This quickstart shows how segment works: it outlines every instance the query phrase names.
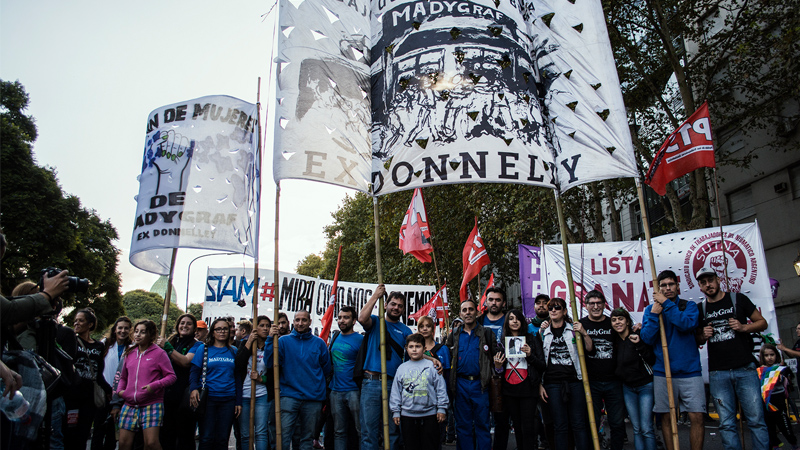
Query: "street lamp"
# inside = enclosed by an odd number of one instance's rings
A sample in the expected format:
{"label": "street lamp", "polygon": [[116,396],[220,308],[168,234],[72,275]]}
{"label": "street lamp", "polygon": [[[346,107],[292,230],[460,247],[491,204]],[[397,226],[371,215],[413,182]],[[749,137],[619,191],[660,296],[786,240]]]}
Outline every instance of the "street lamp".
{"label": "street lamp", "polygon": [[798,255],[794,262],[793,261],[794,268],[798,276],[800,276],[800,251],[798,251]]}
{"label": "street lamp", "polygon": [[193,262],[201,258],[212,256],[219,256],[236,255],[241,253],[233,252],[219,252],[217,253],[213,253],[209,254],[201,255],[192,259],[188,266],[187,273],[186,299],[185,313],[186,311],[188,314],[189,287],[189,283],[191,267]]}

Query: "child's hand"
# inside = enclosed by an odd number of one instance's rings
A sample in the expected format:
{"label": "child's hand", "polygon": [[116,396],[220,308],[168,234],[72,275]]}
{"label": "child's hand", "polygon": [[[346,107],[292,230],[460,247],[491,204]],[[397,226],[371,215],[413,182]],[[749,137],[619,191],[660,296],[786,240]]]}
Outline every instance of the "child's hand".
{"label": "child's hand", "polygon": [[393,419],[394,423],[396,426],[400,426],[400,418],[398,417],[394,417]]}
{"label": "child's hand", "polygon": [[445,422],[446,418],[446,414],[438,413],[437,414],[437,420],[440,424],[441,423]]}

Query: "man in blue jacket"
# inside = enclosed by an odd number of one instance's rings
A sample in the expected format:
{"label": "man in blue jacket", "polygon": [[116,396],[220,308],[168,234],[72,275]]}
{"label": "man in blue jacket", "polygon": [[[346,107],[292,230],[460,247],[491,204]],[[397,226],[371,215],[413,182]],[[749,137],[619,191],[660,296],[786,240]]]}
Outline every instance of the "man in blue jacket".
{"label": "man in blue jacket", "polygon": [[278,340],[281,375],[280,379],[281,407],[282,448],[290,449],[295,429],[301,433],[299,450],[312,450],[313,434],[322,411],[323,404],[326,398],[326,378],[331,372],[331,363],[327,347],[323,340],[313,335],[310,330],[311,319],[308,311],[301,310],[294,314],[294,331]]}
{"label": "man in blue jacket", "polygon": [[673,271],[665,270],[660,273],[657,278],[659,292],[654,294],[654,303],[646,307],[640,336],[645,343],[654,347],[656,362],[653,368],[654,374],[654,391],[655,403],[653,411],[657,413],[667,413],[662,415],[662,431],[666,448],[673,449],[671,421],[669,413],[667,382],[665,374],[663,352],[661,345],[659,325],[659,316],[663,317],[667,340],[675,406],[687,412],[691,423],[690,440],[692,450],[702,450],[704,441],[703,414],[706,408],[705,393],[698,347],[695,337],[695,331],[700,323],[699,310],[695,302],[679,299],[680,288],[677,275]]}

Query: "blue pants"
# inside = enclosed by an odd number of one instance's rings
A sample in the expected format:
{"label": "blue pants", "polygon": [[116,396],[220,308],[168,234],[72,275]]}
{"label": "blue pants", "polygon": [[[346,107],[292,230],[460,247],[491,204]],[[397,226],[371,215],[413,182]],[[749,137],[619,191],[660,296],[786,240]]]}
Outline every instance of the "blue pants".
{"label": "blue pants", "polygon": [[457,450],[490,449],[492,445],[490,429],[489,399],[488,392],[483,391],[480,380],[468,380],[464,378],[457,378],[456,397],[454,408],[456,425],[457,441]]}
{"label": "blue pants", "polygon": [[624,420],[625,414],[625,403],[621,381],[594,381],[590,380],[590,386],[593,404],[595,412],[596,426],[599,428],[601,417],[601,406],[605,403],[605,409],[608,416],[608,421],[611,434],[610,446],[611,450],[622,450],[626,433]]}
{"label": "blue pants", "polygon": [[199,450],[213,450],[227,448],[235,413],[235,401],[234,397],[213,397],[209,395],[207,399],[207,404],[205,414],[199,421],[200,427],[200,441]]}
{"label": "blue pants", "polygon": [[[267,450],[270,440],[267,417],[269,404],[267,395],[256,397],[254,421],[255,450]],[[243,400],[242,411],[239,418],[240,439],[241,443],[241,450],[248,450],[249,446],[249,428],[250,406],[250,398],[246,396]]]}
{"label": "blue pants", "polygon": [[743,415],[751,432],[752,450],[765,450],[769,448],[769,435],[765,420],[764,406],[760,391],[760,382],[756,370],[754,362],[740,369],[709,371],[710,392],[720,417],[720,434],[725,450],[741,450],[741,445],[738,435],[738,428],[736,419],[737,409],[737,399],[742,408]]}
{"label": "blue pants", "polygon": [[360,435],[360,394],[358,390],[345,392],[332,391],[330,394],[330,402],[331,414],[333,418],[334,438],[335,450],[346,450],[348,446],[348,425],[350,420],[354,421],[357,433]]}
{"label": "blue pants", "polygon": [[582,381],[548,384],[544,385],[547,396],[547,402],[550,408],[554,426],[554,445],[556,450],[568,450],[568,436],[571,428],[573,432],[575,449],[589,449],[591,445],[589,437],[587,404],[585,398],[585,394]]}
{"label": "blue pants", "polygon": [[322,411],[323,402],[319,401],[301,400],[288,397],[281,397],[281,417],[282,439],[282,448],[287,449],[291,448],[292,444],[292,439],[297,429],[300,434],[299,450],[312,450],[313,446],[314,433]]}
{"label": "blue pants", "polygon": [[[360,402],[361,414],[361,450],[371,450],[384,447],[381,439],[381,431],[383,430],[382,415],[381,381],[364,379],[362,385]],[[396,447],[399,436],[399,430],[390,417],[389,424],[390,445],[392,450]],[[387,395],[391,396],[392,378],[388,378]]]}
{"label": "blue pants", "polygon": [[656,450],[656,440],[653,421],[654,393],[653,381],[645,385],[637,387],[630,387],[624,384],[623,389],[625,404],[633,427],[635,448],[643,450]]}

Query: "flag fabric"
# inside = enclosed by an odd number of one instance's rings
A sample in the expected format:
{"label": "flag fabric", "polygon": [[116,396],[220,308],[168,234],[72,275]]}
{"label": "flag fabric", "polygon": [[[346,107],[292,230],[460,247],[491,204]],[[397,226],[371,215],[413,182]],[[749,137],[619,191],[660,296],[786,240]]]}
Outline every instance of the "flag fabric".
{"label": "flag fabric", "polygon": [[440,319],[444,319],[444,309],[446,293],[446,283],[432,298],[419,309],[408,317],[417,321],[424,316],[428,316],[441,325]]}
{"label": "flag fabric", "polygon": [[486,288],[483,293],[482,297],[480,299],[478,310],[479,314],[482,314],[486,312],[487,307],[485,306],[485,302],[487,294],[488,289],[489,289],[494,286],[494,276],[495,275],[491,274],[489,281],[487,284]]}
{"label": "flag fabric", "polygon": [[399,234],[399,248],[403,251],[404,255],[410,253],[422,263],[427,263],[431,262],[431,253],[433,249],[430,239],[430,232],[422,192],[420,188],[415,188],[411,202],[402,223]]}
{"label": "flag fabric", "polygon": [[463,277],[460,292],[460,298],[462,301],[468,298],[467,291],[468,283],[480,273],[481,268],[489,264],[490,260],[477,226],[477,216],[475,219],[475,225],[468,238],[462,253]]}
{"label": "flag fabric", "polygon": [[169,275],[172,250],[176,248],[192,248],[236,252],[255,257],[257,253],[259,206],[259,168],[257,106],[230,96],[214,95],[164,106],[153,111],[148,115],[143,158],[139,180],[136,214],[129,256],[131,264],[143,270],[162,275]]}
{"label": "flag fabric", "polygon": [[666,195],[666,184],[699,168],[706,167],[715,168],[715,155],[708,107],[708,103],[704,102],[702,106],[671,134],[657,152],[645,178],[645,183],[661,196]]}
{"label": "flag fabric", "polygon": [[342,245],[340,246],[338,252],[336,269],[329,299],[329,304],[322,318],[322,327],[319,335],[325,342],[327,345],[332,325],[334,312],[337,299],[338,281],[341,258]]}
{"label": "flag fabric", "polygon": [[773,391],[776,386],[780,381],[782,369],[784,368],[779,365],[775,365],[770,367],[764,366],[758,367],[757,370],[761,383],[761,395],[766,405],[768,405],[771,411],[777,411],[777,408],[770,403],[770,398]]}

